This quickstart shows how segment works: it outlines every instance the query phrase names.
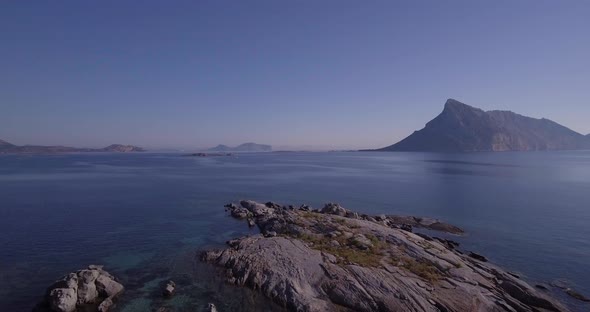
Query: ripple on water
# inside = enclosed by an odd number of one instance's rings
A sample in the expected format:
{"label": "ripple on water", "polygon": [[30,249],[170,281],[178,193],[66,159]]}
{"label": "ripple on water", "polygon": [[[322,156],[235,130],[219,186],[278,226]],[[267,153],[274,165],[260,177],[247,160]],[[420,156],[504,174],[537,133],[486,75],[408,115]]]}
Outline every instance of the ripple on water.
{"label": "ripple on water", "polygon": [[143,262],[150,260],[156,254],[153,252],[120,252],[103,258],[103,259],[109,268],[122,271],[137,267]]}
{"label": "ripple on water", "polygon": [[121,310],[121,312],[142,312],[151,311],[151,308],[152,300],[146,298],[140,297],[142,298],[137,298],[130,301],[126,304],[124,306]]}

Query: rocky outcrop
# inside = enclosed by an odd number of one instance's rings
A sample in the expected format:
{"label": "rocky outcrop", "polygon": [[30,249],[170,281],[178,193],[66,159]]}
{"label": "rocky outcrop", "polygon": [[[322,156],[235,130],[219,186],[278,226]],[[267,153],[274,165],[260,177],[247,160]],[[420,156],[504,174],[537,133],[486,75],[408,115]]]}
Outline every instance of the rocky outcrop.
{"label": "rocky outcrop", "polygon": [[116,281],[114,277],[104,270],[102,266],[91,265],[87,268],[67,275],[58,280],[48,288],[44,300],[33,311],[71,312],[76,311],[93,311],[105,312],[109,310],[113,304],[113,301],[124,289],[123,285]]}
{"label": "rocky outcrop", "polygon": [[508,111],[484,111],[452,99],[446,101],[443,112],[438,116],[426,124],[425,128],[415,132],[398,143],[378,150],[379,151],[410,151],[443,152],[498,151],[527,151],[550,150],[573,150],[590,148],[590,140],[585,136],[552,121],[547,119],[537,119],[524,116]]}
{"label": "rocky outcrop", "polygon": [[[329,204],[320,211],[312,212],[274,204],[265,205],[250,201],[243,201],[238,205],[228,205],[231,214],[241,216],[244,208],[260,229],[263,235],[256,235],[228,241],[228,249],[204,252],[201,259],[223,268],[228,282],[257,290],[275,302],[291,311],[526,311],[568,311],[565,307],[506,271],[457,251],[454,242],[416,234],[401,229],[399,225],[388,216],[369,217],[356,214],[335,204]],[[233,210],[241,211],[234,214]]]}

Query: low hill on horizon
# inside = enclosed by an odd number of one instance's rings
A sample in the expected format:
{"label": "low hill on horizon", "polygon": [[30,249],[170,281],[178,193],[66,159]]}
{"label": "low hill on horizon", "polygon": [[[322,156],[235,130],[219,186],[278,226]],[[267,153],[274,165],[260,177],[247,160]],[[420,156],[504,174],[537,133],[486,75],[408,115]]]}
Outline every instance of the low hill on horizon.
{"label": "low hill on horizon", "polygon": [[231,147],[221,144],[215,147],[209,149],[206,151],[221,152],[268,152],[272,151],[272,146],[270,145],[259,144],[248,142],[250,143],[244,143],[235,147]]}
{"label": "low hill on horizon", "polygon": [[537,119],[520,115],[509,111],[484,111],[450,98],[446,102],[442,113],[426,124],[424,128],[414,133],[397,143],[375,151],[409,151],[432,152],[466,152],[489,151],[529,151],[590,149],[590,135],[583,135],[548,119]]}
{"label": "low hill on horizon", "polygon": [[35,154],[58,153],[87,152],[141,152],[145,151],[143,148],[131,145],[113,144],[104,148],[95,149],[91,148],[79,148],[63,146],[46,146],[28,145],[18,146],[0,139],[0,154]]}

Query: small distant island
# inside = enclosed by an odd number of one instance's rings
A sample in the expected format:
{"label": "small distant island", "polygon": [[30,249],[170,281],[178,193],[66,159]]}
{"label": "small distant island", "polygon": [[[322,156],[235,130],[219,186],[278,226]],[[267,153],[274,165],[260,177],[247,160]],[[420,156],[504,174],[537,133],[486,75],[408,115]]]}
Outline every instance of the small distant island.
{"label": "small distant island", "polygon": [[221,144],[215,147],[209,149],[206,151],[215,152],[268,152],[272,151],[272,146],[268,145],[252,143],[246,143],[239,145],[235,147],[231,147]]}
{"label": "small distant island", "polygon": [[132,152],[141,152],[145,151],[143,148],[131,145],[113,144],[103,148],[94,149],[92,148],[79,148],[63,146],[46,146],[28,145],[18,146],[0,139],[0,154],[37,154],[60,153],[90,152],[119,152],[123,153]]}
{"label": "small distant island", "polygon": [[548,119],[537,119],[520,115],[509,111],[484,111],[452,99],[448,99],[441,114],[426,124],[425,128],[414,133],[397,143],[374,151],[405,151],[428,152],[483,152],[516,151],[574,150],[590,149],[590,135],[583,135]]}

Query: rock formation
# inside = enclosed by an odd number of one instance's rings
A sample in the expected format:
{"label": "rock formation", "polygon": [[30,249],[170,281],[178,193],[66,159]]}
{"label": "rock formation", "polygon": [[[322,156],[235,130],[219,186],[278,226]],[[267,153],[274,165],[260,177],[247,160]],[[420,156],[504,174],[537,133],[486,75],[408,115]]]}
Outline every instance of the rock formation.
{"label": "rock formation", "polygon": [[124,289],[123,285],[116,281],[114,277],[104,270],[102,266],[91,265],[87,268],[67,275],[58,280],[47,289],[45,297],[41,303],[33,310],[37,312],[48,311],[59,312],[92,311],[105,312],[109,310],[113,304],[113,301]]}
{"label": "rock formation", "polygon": [[[232,216],[243,219],[252,218],[263,234],[228,241],[228,249],[204,252],[201,259],[224,268],[225,277],[230,283],[258,290],[278,304],[292,311],[522,311],[568,311],[562,305],[506,271],[464,254],[455,248],[457,243],[407,231],[401,227],[423,226],[421,219],[402,217],[403,225],[394,216],[364,216],[350,211],[336,204],[328,204],[321,210],[310,210],[308,206],[297,209],[272,203],[262,204],[243,200],[239,205],[231,204],[226,206]],[[443,230],[449,229],[453,232],[460,232],[460,228],[434,226]],[[443,222],[425,222],[430,226]]]}

